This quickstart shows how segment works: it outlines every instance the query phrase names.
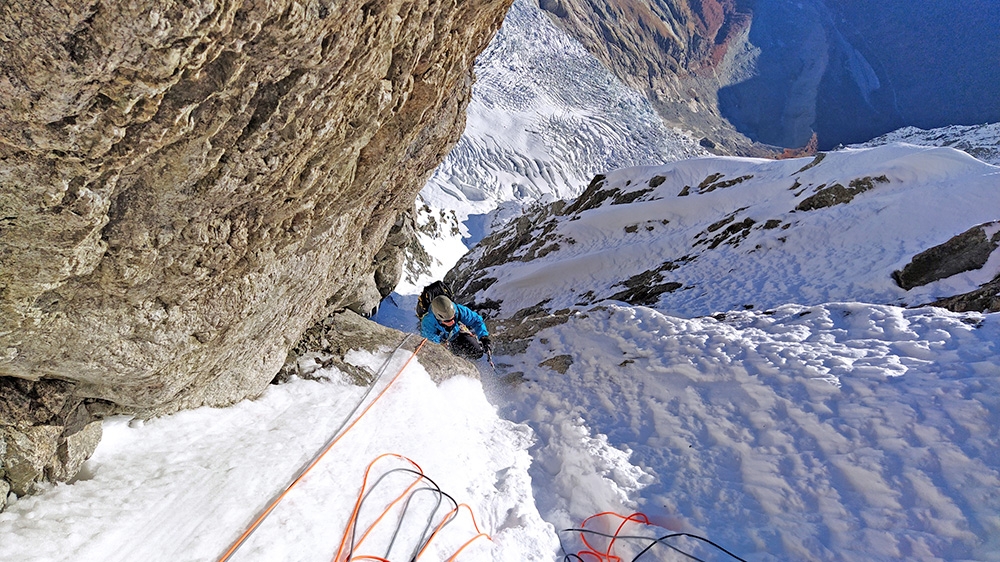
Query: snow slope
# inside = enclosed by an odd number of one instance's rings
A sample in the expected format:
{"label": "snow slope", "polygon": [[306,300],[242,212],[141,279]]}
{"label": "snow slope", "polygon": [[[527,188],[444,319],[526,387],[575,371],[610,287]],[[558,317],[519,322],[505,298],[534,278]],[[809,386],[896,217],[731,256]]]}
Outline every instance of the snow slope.
{"label": "snow slope", "polygon": [[[920,252],[982,223],[991,237],[1000,214],[1000,170],[953,149],[896,144],[790,161],[708,158],[610,172],[574,202],[539,212],[494,234],[462,260],[455,272],[470,300],[493,318],[506,387],[498,385],[491,397],[506,418],[531,425],[536,434],[531,475],[541,516],[563,530],[603,511],[644,514],[652,525],[628,523],[621,533],[652,538],[679,531],[708,538],[747,560],[1000,560],[1000,417],[1000,314],[957,314],[934,308],[905,309],[891,303],[917,303],[971,289],[1000,273],[1000,250],[984,266],[905,292],[889,276]],[[624,558],[681,559],[678,553],[650,539],[614,541],[613,553]],[[728,559],[704,542],[676,537],[664,542],[703,559]],[[817,203],[819,193],[835,183],[854,193],[851,201]],[[585,552],[587,534],[561,533],[566,552]],[[622,520],[604,515],[598,529],[614,534]]]}
{"label": "snow slope", "polygon": [[[497,357],[507,377],[486,379],[484,387],[506,421],[498,417],[475,381],[457,377],[435,388],[418,364],[407,369],[386,395],[277,508],[232,560],[305,561],[333,558],[368,462],[382,452],[407,455],[456,500],[469,502],[480,528],[494,538],[474,541],[458,560],[555,560],[586,549],[576,532],[561,532],[600,512],[645,513],[652,525],[627,524],[620,534],[658,537],[678,531],[706,537],[748,561],[809,560],[1000,560],[1000,316],[848,303],[812,306],[785,305],[770,311],[736,311],[717,318],[680,319],[649,308],[609,304],[572,312],[564,323],[539,331],[522,353]],[[78,482],[53,486],[38,495],[16,500],[0,517],[0,561],[215,560],[325,442],[361,397],[362,390],[342,383],[338,372],[327,382],[298,381],[270,388],[263,398],[223,410],[199,409],[141,423],[117,419],[106,422],[107,435]],[[465,517],[441,535],[439,548],[421,559],[444,560],[477,532]],[[729,560],[704,542],[675,538],[665,542],[704,560]],[[389,560],[404,560],[418,542],[419,525],[401,534]],[[610,551],[628,561],[652,540],[618,539]],[[685,560],[664,544],[655,544],[639,560]],[[382,556],[392,524],[357,553]],[[614,533],[621,522],[612,515],[590,520],[587,529]],[[378,368],[388,355],[354,354],[352,363]],[[399,490],[398,486],[371,501],[385,505]],[[609,544],[588,533],[590,544],[603,551]],[[405,357],[396,355],[387,371],[391,375]]]}
{"label": "snow slope", "polygon": [[[456,268],[466,285],[488,286],[466,296],[501,318],[543,302],[549,311],[611,298],[653,306],[672,315],[697,316],[746,307],[765,308],[791,303],[810,305],[841,301],[915,305],[969,291],[1000,273],[1000,252],[995,252],[985,267],[905,291],[894,283],[891,272],[903,268],[915,255],[973,227],[1000,219],[1000,170],[953,149],[896,144],[870,149],[837,151],[816,157],[780,161],[715,157],[688,160],[662,166],[616,170],[568,208],[542,216],[526,233],[508,227],[469,253]],[[821,193],[837,185],[841,192],[857,191],[850,202],[820,206]],[[531,244],[511,246],[517,235]]]}
{"label": "snow slope", "polygon": [[[105,437],[75,483],[54,485],[38,495],[17,499],[0,516],[0,560],[11,562],[217,561],[273,498],[322,450],[359,403],[369,404],[411,355],[404,349],[390,355],[388,350],[377,355],[352,351],[348,362],[383,374],[376,392],[363,401],[364,389],[345,382],[346,377],[332,368],[316,374],[330,379],[322,382],[301,380],[269,388],[261,398],[224,409],[201,408],[143,422],[117,418],[104,422]],[[435,386],[418,362],[410,364],[388,391],[280,504],[230,559],[236,561],[303,561],[332,559],[338,548],[369,462],[386,452],[403,455],[419,464],[424,473],[457,501],[470,504],[478,525],[493,538],[474,541],[465,552],[466,559],[547,560],[556,543],[553,531],[539,517],[532,500],[527,472],[530,430],[499,419],[476,381],[460,376]],[[402,559],[416,546],[424,519],[435,512],[435,526],[451,508],[447,501],[435,511],[428,493],[415,497],[409,518],[392,551],[392,559]],[[478,533],[465,512],[437,536],[426,556],[442,560]],[[374,491],[360,520],[365,525],[410,482],[397,477]],[[356,553],[383,556],[394,524],[382,526]],[[395,468],[410,468],[405,462],[390,458],[375,464],[371,480]]]}
{"label": "snow slope", "polygon": [[[643,512],[655,526],[631,525],[622,533],[660,536],[678,530],[708,538],[748,561],[1000,560],[1000,340],[1000,314],[955,314],[937,309],[914,310],[856,303],[832,303],[809,307],[786,305],[770,311],[732,311],[723,318],[680,319],[649,308],[609,305],[576,311],[564,324],[539,332],[524,353],[497,358],[524,375],[524,382],[497,395],[506,418],[527,422],[538,435],[531,472],[540,513],[560,529],[569,528],[600,511]],[[668,541],[703,560],[732,560],[706,544]],[[629,561],[649,540],[617,541],[614,552]],[[659,544],[639,560],[685,560]],[[575,533],[560,534],[567,551],[576,552],[584,547]],[[620,521],[612,517],[603,528],[613,534]]]}

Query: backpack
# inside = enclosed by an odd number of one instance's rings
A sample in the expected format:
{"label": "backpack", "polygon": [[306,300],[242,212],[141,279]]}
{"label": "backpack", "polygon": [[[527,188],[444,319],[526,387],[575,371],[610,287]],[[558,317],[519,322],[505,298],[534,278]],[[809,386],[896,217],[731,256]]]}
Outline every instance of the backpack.
{"label": "backpack", "polygon": [[431,301],[438,296],[443,295],[453,300],[453,293],[450,287],[442,281],[436,281],[424,287],[418,299],[416,306],[416,313],[418,318],[422,318],[429,309]]}

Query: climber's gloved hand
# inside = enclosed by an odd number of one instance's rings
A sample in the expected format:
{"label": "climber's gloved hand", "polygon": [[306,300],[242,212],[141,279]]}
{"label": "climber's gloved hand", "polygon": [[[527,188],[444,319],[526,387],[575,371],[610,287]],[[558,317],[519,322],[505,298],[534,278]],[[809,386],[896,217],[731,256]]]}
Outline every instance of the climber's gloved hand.
{"label": "climber's gloved hand", "polygon": [[480,341],[485,352],[492,353],[493,348],[492,346],[492,342],[489,336],[485,336],[480,339]]}

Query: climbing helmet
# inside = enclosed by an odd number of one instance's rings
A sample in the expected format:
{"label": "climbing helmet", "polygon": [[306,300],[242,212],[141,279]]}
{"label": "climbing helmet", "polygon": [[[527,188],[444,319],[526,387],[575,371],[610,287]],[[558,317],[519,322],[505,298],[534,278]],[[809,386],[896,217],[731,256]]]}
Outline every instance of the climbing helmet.
{"label": "climbing helmet", "polygon": [[434,298],[431,303],[430,307],[437,320],[443,324],[452,324],[455,320],[455,309],[451,300],[447,296],[441,295]]}

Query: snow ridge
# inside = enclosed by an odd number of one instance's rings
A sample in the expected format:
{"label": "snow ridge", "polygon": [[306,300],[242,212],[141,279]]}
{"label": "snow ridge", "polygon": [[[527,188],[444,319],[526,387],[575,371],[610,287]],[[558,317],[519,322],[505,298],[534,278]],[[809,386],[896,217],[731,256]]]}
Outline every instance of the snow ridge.
{"label": "snow ridge", "polygon": [[851,148],[864,148],[899,142],[925,146],[946,146],[965,151],[979,160],[995,165],[1000,165],[1000,123],[975,125],[956,125],[926,130],[915,127],[906,127],[886,134],[861,144],[851,145]]}
{"label": "snow ridge", "polygon": [[463,258],[453,275],[477,290],[464,295],[497,316],[506,317],[544,302],[548,310],[587,305],[609,298],[654,307],[678,316],[697,316],[741,308],[766,308],[792,303],[808,305],[855,300],[878,303],[915,305],[973,290],[998,273],[993,266],[966,272],[906,291],[894,283],[892,273],[904,266],[917,254],[975,226],[997,220],[998,170],[956,150],[896,144],[872,149],[838,151],[807,159],[777,161],[733,158],[701,158],[660,166],[616,170],[560,211],[553,207],[536,225],[505,229]]}

